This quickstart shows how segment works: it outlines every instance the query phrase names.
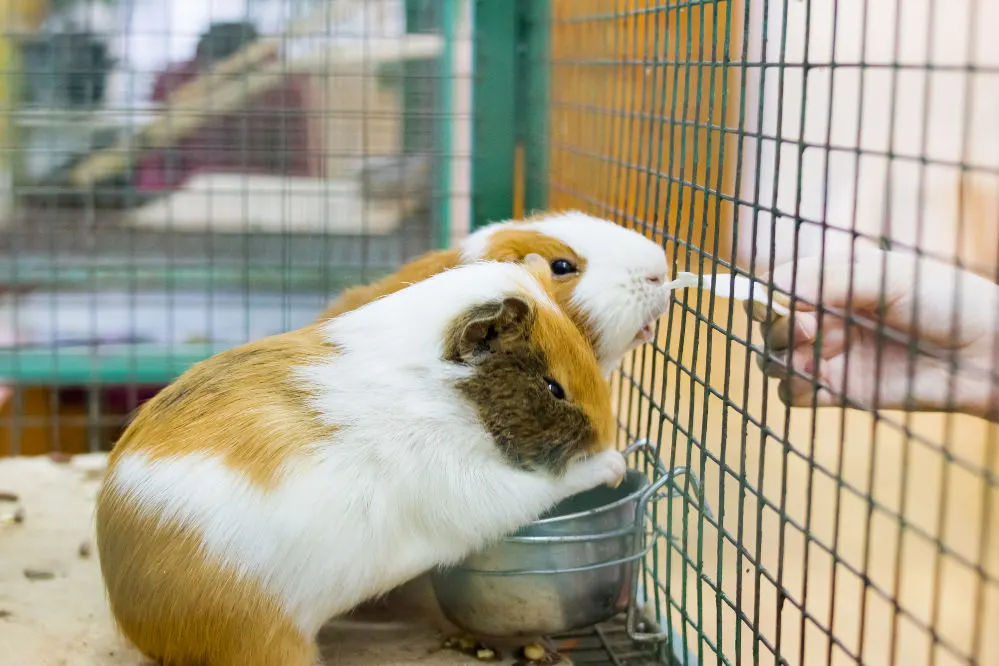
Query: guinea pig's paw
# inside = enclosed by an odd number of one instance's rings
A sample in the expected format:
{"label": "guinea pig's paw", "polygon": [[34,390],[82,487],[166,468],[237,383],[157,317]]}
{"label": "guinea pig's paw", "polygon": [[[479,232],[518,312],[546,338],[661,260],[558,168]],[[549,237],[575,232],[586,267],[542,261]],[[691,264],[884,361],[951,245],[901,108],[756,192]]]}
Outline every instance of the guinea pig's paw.
{"label": "guinea pig's paw", "polygon": [[594,488],[601,485],[607,485],[615,488],[619,486],[622,481],[627,470],[627,466],[624,456],[617,450],[607,450],[582,460],[569,469],[565,477],[565,481],[573,494]]}
{"label": "guinea pig's paw", "polygon": [[600,461],[601,482],[613,488],[617,488],[622,482],[627,471],[627,463],[622,453],[616,450],[607,450],[594,457]]}

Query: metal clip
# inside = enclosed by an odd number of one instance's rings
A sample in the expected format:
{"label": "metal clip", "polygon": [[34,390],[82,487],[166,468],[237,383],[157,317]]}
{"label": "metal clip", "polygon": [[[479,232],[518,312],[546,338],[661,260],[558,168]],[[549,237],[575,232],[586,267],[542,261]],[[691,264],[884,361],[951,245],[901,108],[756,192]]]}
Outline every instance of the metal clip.
{"label": "metal clip", "polygon": [[[696,495],[696,503],[707,517],[714,517],[704,498],[703,486],[695,473],[689,467],[683,466],[667,470],[658,459],[654,463],[659,476],[640,496],[636,506],[635,525],[636,552],[644,544],[639,544],[637,540],[645,536],[644,526],[650,500],[682,498],[690,499],[687,493],[675,482],[679,476],[686,476]],[[631,598],[627,608],[626,629],[628,635],[633,641],[643,643],[662,643],[671,639],[673,632],[667,631],[652,633],[641,632],[638,627],[639,617],[640,566],[635,566],[632,571]],[[630,455],[644,448],[649,453],[654,452],[654,447],[648,439],[636,440],[637,441],[625,449],[625,454]],[[667,493],[660,495],[660,490],[669,483],[671,487]]]}

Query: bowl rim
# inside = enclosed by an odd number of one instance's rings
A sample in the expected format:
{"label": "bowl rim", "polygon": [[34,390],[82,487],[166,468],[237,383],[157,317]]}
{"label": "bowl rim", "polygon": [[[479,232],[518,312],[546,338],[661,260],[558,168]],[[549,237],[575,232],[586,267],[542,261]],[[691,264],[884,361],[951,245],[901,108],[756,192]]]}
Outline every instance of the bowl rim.
{"label": "bowl rim", "polygon": [[452,573],[493,578],[512,578],[528,576],[538,576],[561,575],[584,573],[612,567],[625,567],[629,564],[640,560],[649,554],[652,546],[646,546],[636,552],[610,560],[560,569],[549,568],[529,569],[481,569],[466,567],[461,565],[433,570],[431,577],[442,581]]}
{"label": "bowl rim", "polygon": [[[625,477],[641,476],[642,483],[635,491],[615,501],[592,509],[535,520],[521,528],[526,529],[540,525],[547,525],[558,522],[570,520],[592,515],[609,510],[636,499],[652,484],[648,477],[643,471],[629,467],[626,472]],[[590,491],[590,490],[571,496],[574,497]]]}
{"label": "bowl rim", "polygon": [[645,531],[646,536],[650,536],[649,532],[641,529],[632,522],[624,526],[600,532],[571,534],[518,535],[514,534],[502,538],[499,543],[529,544],[557,544],[586,543],[614,539],[618,539],[639,534]]}

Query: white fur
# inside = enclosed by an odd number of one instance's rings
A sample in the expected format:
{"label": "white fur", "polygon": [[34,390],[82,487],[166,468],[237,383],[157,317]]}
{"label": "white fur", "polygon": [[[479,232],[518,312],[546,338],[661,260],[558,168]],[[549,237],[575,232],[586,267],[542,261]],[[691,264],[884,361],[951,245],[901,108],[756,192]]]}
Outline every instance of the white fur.
{"label": "white fur", "polygon": [[324,364],[299,369],[303,381],[318,389],[315,408],[338,429],[332,440],[314,442],[300,457],[289,462],[277,489],[263,490],[215,458],[203,455],[158,460],[136,453],[124,454],[108,475],[110,486],[162,520],[173,520],[201,534],[207,554],[241,576],[250,576],[282,601],[284,609],[306,635],[313,635],[325,621],[436,566],[451,563],[537,517],[542,511],[571,494],[619,479],[625,464],[619,452],[608,451],[572,464],[561,480],[542,472],[524,472],[506,464],[472,408],[454,391],[453,381],[469,370],[440,361],[440,333],[454,315],[475,304],[515,293],[528,293],[536,300],[545,296],[528,272],[512,264],[480,263],[453,269],[330,321],[327,334],[341,349]]}
{"label": "white fur", "polygon": [[[487,226],[467,237],[462,245],[462,255],[465,262],[481,258],[487,250],[491,236],[503,228],[533,229],[555,238],[572,248],[575,253],[586,260],[586,268],[578,282],[572,298],[575,305],[588,314],[595,326],[598,339],[596,351],[604,372],[608,373],[618,366],[623,356],[640,344],[636,337],[642,327],[659,319],[667,310],[670,291],[663,286],[668,281],[666,259],[663,248],[640,234],[611,222],[576,211],[571,211],[530,222],[501,222]],[[651,275],[658,278],[657,284],[647,280]]]}

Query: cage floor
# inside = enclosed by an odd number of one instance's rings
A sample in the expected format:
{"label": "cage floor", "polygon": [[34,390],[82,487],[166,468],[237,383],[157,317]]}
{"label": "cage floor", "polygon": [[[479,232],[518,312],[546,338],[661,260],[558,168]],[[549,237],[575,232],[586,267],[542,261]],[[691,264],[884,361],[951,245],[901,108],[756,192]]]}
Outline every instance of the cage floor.
{"label": "cage floor", "polygon": [[[105,464],[104,454],[87,454],[63,464],[44,457],[0,459],[0,492],[17,494],[19,502],[0,502],[0,645],[4,646],[3,666],[150,666],[146,661],[119,636],[113,626],[104,597],[96,555],[92,551],[92,524],[94,501]],[[392,599],[391,619],[377,606],[352,619],[354,625],[332,624],[319,636],[326,662],[347,666],[374,665],[385,666],[482,664],[467,655],[440,649],[446,637],[455,631],[442,618],[423,586],[419,580]],[[656,663],[653,655],[631,647],[619,621],[598,628],[557,638],[555,642],[568,658],[564,664],[643,666]],[[500,646],[501,664],[515,664],[509,651]],[[13,514],[18,505],[24,509],[23,522],[14,522]],[[84,543],[91,552],[80,553]]]}

